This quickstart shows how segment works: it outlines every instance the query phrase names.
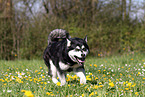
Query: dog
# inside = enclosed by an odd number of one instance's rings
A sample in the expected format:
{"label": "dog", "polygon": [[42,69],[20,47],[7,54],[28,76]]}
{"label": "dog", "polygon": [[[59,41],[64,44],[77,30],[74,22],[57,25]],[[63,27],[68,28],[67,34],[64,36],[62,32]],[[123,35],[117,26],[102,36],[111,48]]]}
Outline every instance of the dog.
{"label": "dog", "polygon": [[[85,59],[87,55],[89,52],[89,46],[87,44],[87,37],[86,35],[84,39],[78,38],[70,38],[69,33],[67,31],[60,29],[54,29],[49,35],[48,40],[50,40],[50,41],[44,52],[43,58],[45,63],[48,68],[48,73],[52,78],[52,80],[55,84],[59,82],[57,79],[57,75],[58,76],[61,83],[61,85],[65,85],[66,83],[65,77],[67,72],[71,72],[71,71],[75,72],[78,77],[80,77],[80,84],[86,84],[85,70],[84,65]],[[58,40],[61,39],[60,41]],[[62,34],[64,35],[61,35]]]}

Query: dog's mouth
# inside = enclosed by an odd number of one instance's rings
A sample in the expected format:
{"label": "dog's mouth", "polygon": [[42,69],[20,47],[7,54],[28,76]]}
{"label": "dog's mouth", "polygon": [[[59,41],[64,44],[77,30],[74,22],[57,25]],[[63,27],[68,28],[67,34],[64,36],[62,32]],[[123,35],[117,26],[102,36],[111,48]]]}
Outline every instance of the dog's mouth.
{"label": "dog's mouth", "polygon": [[74,56],[76,60],[76,61],[79,65],[83,65],[84,61],[85,63],[85,58],[79,58],[76,56]]}

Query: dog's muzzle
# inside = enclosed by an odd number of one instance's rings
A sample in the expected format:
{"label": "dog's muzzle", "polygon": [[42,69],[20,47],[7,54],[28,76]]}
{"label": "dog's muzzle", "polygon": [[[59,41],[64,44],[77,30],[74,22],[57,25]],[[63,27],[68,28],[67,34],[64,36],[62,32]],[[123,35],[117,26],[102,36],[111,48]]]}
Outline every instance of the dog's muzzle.
{"label": "dog's muzzle", "polygon": [[77,56],[73,56],[75,57],[75,61],[80,65],[84,65],[83,64],[85,61],[85,57],[79,58]]}

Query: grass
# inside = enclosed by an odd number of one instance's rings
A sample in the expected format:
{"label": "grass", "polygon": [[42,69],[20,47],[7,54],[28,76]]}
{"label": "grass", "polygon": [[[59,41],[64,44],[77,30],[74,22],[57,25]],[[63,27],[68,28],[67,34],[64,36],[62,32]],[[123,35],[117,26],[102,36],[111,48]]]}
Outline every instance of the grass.
{"label": "grass", "polygon": [[89,97],[87,96],[96,97],[139,97],[137,96],[144,97],[145,95],[145,55],[143,55],[139,53],[134,53],[136,54],[127,54],[120,56],[115,56],[107,58],[87,58],[85,65],[86,71],[87,84],[83,85],[84,84],[79,84],[79,78],[73,73],[68,73],[67,76],[66,81],[67,79],[67,84],[63,86],[59,86],[59,82],[57,85],[52,83],[51,79],[47,74],[47,67],[44,65],[43,60],[25,60],[7,61],[1,60],[0,63],[1,68],[0,77],[0,97],[23,97],[21,96],[28,97],[46,97],[50,96],[67,97]]}

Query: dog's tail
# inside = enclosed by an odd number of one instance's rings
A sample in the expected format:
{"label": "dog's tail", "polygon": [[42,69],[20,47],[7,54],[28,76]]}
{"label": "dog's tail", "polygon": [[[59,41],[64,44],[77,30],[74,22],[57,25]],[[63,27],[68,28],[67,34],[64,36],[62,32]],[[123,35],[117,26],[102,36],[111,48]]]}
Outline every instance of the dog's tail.
{"label": "dog's tail", "polygon": [[52,31],[51,31],[48,37],[48,44],[49,46],[52,42],[56,42],[60,40],[61,39],[62,40],[63,39],[70,38],[70,37],[69,33],[65,30],[61,29],[56,29]]}

